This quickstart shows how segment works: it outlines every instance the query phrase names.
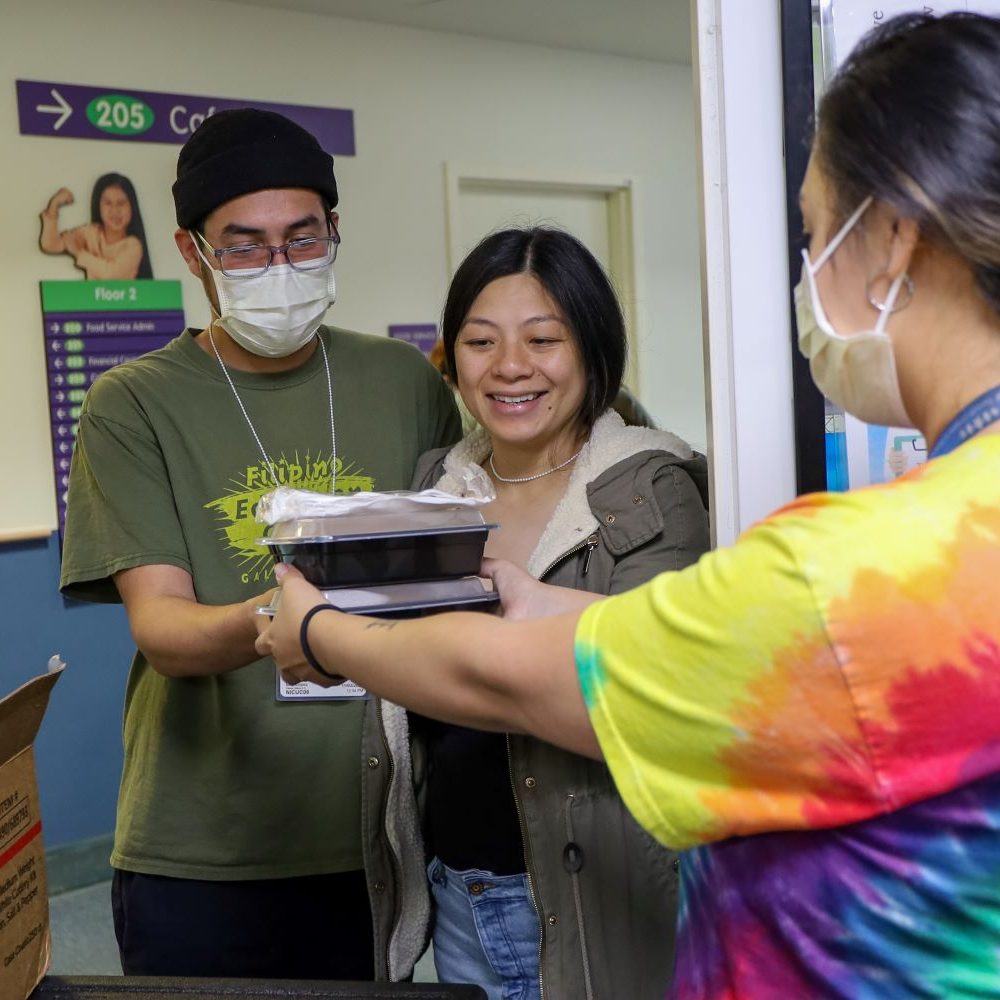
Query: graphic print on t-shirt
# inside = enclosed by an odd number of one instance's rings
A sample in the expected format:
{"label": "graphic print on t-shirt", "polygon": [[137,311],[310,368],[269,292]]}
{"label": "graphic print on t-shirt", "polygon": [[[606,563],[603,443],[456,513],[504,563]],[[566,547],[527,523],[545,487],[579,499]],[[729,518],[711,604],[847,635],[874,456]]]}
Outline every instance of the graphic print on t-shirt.
{"label": "graphic print on t-shirt", "polygon": [[[261,461],[232,477],[233,488],[225,496],[205,504],[205,508],[216,512],[221,542],[239,565],[244,583],[268,582],[273,576],[273,561],[267,550],[254,542],[263,533],[263,526],[254,519],[259,498],[276,487],[271,471],[265,462]],[[323,493],[330,492],[331,466],[335,461],[336,494],[375,490],[374,477],[365,474],[352,463],[345,464],[343,458],[313,457],[309,452],[301,459],[296,451],[292,460],[282,455],[274,461],[274,472],[280,485]]]}

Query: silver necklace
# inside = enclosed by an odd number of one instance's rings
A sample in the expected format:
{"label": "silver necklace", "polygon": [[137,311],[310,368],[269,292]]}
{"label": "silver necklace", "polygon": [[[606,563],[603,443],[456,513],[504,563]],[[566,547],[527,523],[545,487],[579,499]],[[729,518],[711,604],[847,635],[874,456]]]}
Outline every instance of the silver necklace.
{"label": "silver necklace", "polygon": [[[210,342],[220,367],[229,385],[271,475],[276,488],[279,484],[274,464],[264,447],[258,434],[240,397],[228,370],[221,357],[209,326],[208,333]],[[330,493],[334,493],[336,477],[336,446],[334,412],[334,402],[331,373],[327,352],[321,336],[316,335],[323,358],[328,391],[331,441],[331,467]]]}
{"label": "silver necklace", "polygon": [[491,451],[489,456],[488,463],[493,474],[496,479],[501,482],[510,484],[523,483],[539,479],[564,468],[575,460],[582,453],[583,447],[579,451],[563,462],[543,472],[524,477],[505,477],[499,474],[495,467],[493,459],[493,452]]}

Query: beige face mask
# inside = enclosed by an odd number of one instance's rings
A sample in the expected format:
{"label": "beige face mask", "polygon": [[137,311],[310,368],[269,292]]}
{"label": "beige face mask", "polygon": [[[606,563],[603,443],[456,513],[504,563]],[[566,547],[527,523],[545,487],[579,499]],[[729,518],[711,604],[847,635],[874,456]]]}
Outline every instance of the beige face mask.
{"label": "beige face mask", "polygon": [[868,423],[890,426],[908,427],[913,425],[902,401],[891,339],[884,330],[908,275],[902,273],[892,283],[874,328],[843,336],[834,330],[825,313],[816,286],[815,275],[830,258],[874,200],[870,197],[864,201],[833,238],[814,263],[810,262],[807,251],[803,250],[802,276],[795,290],[795,300],[799,350],[810,362],[811,374],[817,386],[824,395],[847,412]]}

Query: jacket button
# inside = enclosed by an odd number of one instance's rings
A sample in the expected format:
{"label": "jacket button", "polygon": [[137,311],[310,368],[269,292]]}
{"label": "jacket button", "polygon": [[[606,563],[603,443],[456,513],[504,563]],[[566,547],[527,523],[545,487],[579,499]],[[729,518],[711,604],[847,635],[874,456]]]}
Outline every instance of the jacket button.
{"label": "jacket button", "polygon": [[639,505],[643,503],[645,499],[642,495],[637,495],[632,498],[632,503],[635,505]]}
{"label": "jacket button", "polygon": [[478,881],[473,883],[469,886],[469,891],[474,895],[480,895],[484,891],[485,887],[483,883]]}
{"label": "jacket button", "polygon": [[680,860],[675,858],[672,863],[673,870],[678,873],[680,869]]}
{"label": "jacket button", "polygon": [[529,789],[534,789],[537,783],[535,778],[531,776],[527,776],[524,781],[525,786]]}
{"label": "jacket button", "polygon": [[606,516],[605,520],[607,524],[614,524],[616,520],[615,514],[610,513]]}
{"label": "jacket button", "polygon": [[379,767],[380,762],[378,757],[373,755],[373,756],[368,757],[367,762],[368,767],[372,769]]}
{"label": "jacket button", "polygon": [[558,921],[558,917],[554,914],[550,914],[547,919],[547,923],[551,926],[555,926]]}
{"label": "jacket button", "polygon": [[376,893],[380,893],[384,892],[386,887],[384,881],[379,880],[374,883],[374,889]]}

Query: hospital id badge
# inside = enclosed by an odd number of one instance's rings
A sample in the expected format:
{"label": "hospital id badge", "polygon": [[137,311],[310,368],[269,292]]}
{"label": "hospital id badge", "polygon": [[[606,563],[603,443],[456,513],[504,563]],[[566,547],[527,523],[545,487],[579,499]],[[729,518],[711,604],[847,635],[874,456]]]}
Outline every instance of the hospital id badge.
{"label": "hospital id badge", "polygon": [[280,702],[329,701],[363,700],[370,698],[368,691],[349,679],[342,684],[327,688],[307,681],[291,684],[285,681],[276,668],[276,700]]}
{"label": "hospital id badge", "polygon": [[[290,684],[282,678],[279,670],[275,667],[275,697],[278,702],[327,701],[344,701],[369,699],[368,691],[352,681],[347,680],[341,684],[327,688],[307,681]],[[280,590],[278,590],[269,605],[258,607],[256,613],[269,617],[275,615],[280,597]]]}

